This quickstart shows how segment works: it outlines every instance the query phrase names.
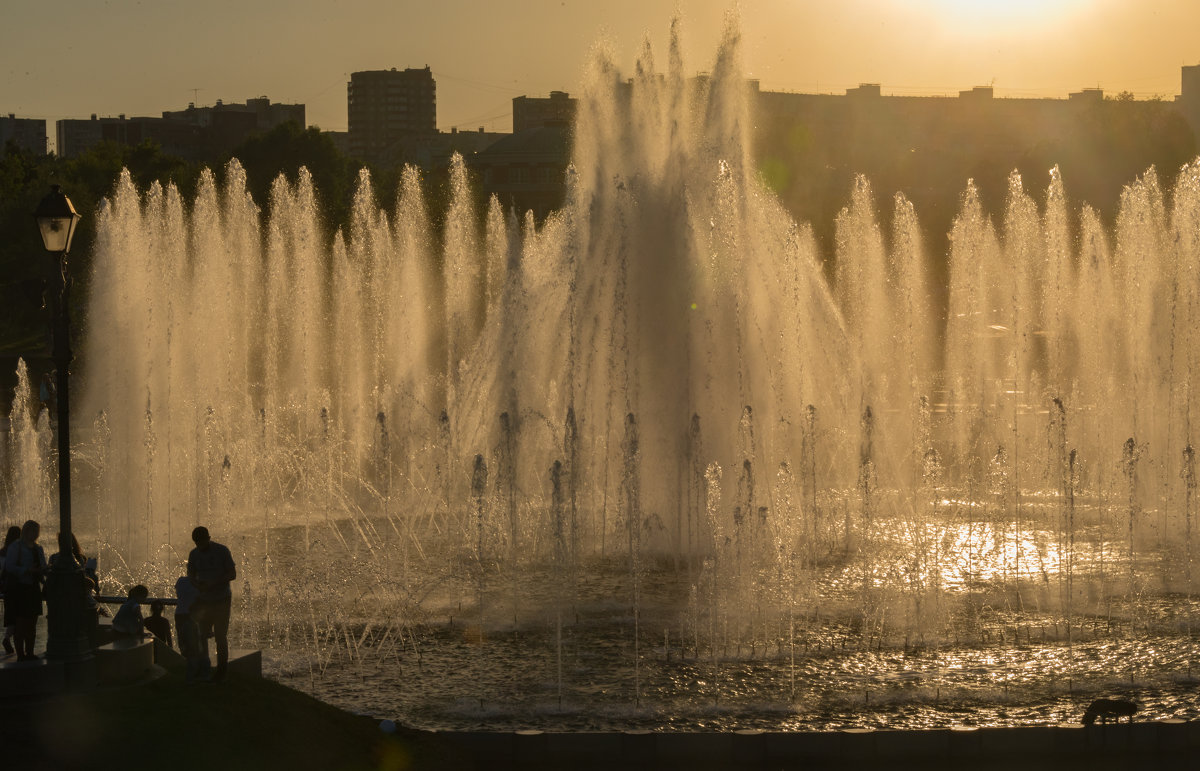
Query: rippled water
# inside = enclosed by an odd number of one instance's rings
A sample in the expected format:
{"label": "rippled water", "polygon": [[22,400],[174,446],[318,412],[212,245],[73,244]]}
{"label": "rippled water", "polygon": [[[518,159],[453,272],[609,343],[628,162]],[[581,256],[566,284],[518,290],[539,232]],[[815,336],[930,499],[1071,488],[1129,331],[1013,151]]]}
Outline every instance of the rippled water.
{"label": "rippled water", "polygon": [[[596,559],[579,572],[568,598],[553,571],[528,565],[518,574],[489,576],[482,596],[448,589],[462,566],[448,559],[445,583],[427,582],[420,614],[405,621],[355,617],[364,595],[349,600],[338,616],[272,624],[267,663],[269,676],[344,708],[431,729],[656,730],[826,730],[849,727],[924,728],[960,725],[997,726],[1077,722],[1091,698],[1115,695],[1139,700],[1144,718],[1200,718],[1194,698],[1200,667],[1193,673],[1200,647],[1194,628],[1200,609],[1194,597],[1165,590],[1162,550],[1135,555],[1132,584],[1127,549],[1099,538],[1105,529],[1081,530],[1070,555],[1060,552],[1060,534],[1026,526],[1018,538],[987,522],[941,522],[954,556],[939,561],[940,587],[918,618],[913,592],[878,550],[868,566],[847,558],[805,572],[806,582],[790,585],[791,606],[761,574],[744,591],[712,587],[710,563],[690,565],[665,558],[647,561],[637,575],[638,603],[633,602],[634,575],[623,558]],[[876,530],[903,539],[908,530],[879,522]],[[268,629],[260,618],[244,626],[247,636]],[[1062,567],[1072,565],[1070,594]]]}
{"label": "rippled water", "polygon": [[893,728],[926,728],[958,725],[997,726],[1077,722],[1088,702],[1099,695],[1120,694],[1140,701],[1144,718],[1197,718],[1196,681],[1188,674],[1197,652],[1196,641],[1183,637],[1108,637],[1073,644],[1026,642],[933,650],[798,651],[793,664],[788,648],[697,658],[691,652],[659,647],[645,652],[640,669],[640,696],[636,696],[629,640],[595,638],[586,652],[573,641],[564,666],[568,683],[559,702],[553,638],[543,631],[523,630],[491,638],[482,645],[466,630],[441,629],[428,632],[435,652],[425,657],[367,649],[368,662],[331,664],[323,673],[291,672],[278,657],[271,660],[273,677],[343,708],[396,719],[422,728],[459,729],[621,730],[635,728],[674,730]]}

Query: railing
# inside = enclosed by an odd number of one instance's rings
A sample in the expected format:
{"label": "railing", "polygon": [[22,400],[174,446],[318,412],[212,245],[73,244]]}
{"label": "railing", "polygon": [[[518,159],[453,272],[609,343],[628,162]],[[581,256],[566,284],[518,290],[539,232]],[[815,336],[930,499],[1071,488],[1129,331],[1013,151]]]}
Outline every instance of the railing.
{"label": "railing", "polygon": [[[127,597],[107,596],[102,595],[95,598],[100,603],[122,605],[130,599]],[[164,606],[169,605],[173,606],[177,604],[178,600],[174,598],[152,598],[148,597],[138,601],[142,605],[148,605],[154,602],[161,602]]]}

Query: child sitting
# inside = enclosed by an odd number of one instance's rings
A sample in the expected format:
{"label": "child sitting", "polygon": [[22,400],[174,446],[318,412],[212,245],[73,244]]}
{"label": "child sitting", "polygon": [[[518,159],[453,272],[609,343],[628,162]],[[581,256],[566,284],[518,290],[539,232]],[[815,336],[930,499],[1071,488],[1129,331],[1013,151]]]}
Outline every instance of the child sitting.
{"label": "child sitting", "polygon": [[180,576],[176,582],[175,589],[177,600],[175,611],[175,621],[180,653],[187,659],[186,681],[190,683],[208,679],[210,663],[206,655],[200,648],[199,630],[197,622],[191,615],[192,607],[198,598],[199,593],[197,588],[187,576]]}
{"label": "child sitting", "polygon": [[150,604],[150,616],[144,619],[144,625],[146,630],[161,641],[169,648],[173,646],[171,627],[170,622],[162,616],[164,605],[161,600],[155,599]]}
{"label": "child sitting", "polygon": [[113,619],[112,625],[113,633],[119,637],[133,637],[140,638],[144,636],[145,627],[140,605],[149,595],[148,589],[143,585],[138,584],[129,590],[127,601],[122,605]]}

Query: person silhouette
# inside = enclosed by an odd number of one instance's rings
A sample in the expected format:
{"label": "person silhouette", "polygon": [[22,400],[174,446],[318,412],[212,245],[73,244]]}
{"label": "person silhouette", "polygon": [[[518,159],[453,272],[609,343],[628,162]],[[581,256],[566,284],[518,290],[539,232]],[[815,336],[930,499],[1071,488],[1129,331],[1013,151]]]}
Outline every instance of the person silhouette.
{"label": "person silhouette", "polygon": [[51,592],[51,583],[60,579],[61,574],[53,569],[64,554],[82,573],[82,585],[78,587],[84,593],[84,602],[80,609],[81,622],[86,632],[90,645],[94,648],[99,645],[99,627],[98,620],[101,610],[97,597],[98,579],[96,558],[88,558],[83,552],[75,535],[59,533],[59,551],[48,557],[47,592]]}
{"label": "person silhouette", "polygon": [[143,638],[145,631],[144,617],[141,612],[141,602],[148,598],[149,592],[145,585],[138,584],[131,588],[128,593],[127,600],[120,608],[113,618],[112,627],[114,634],[123,637]]}
{"label": "person silhouette", "polygon": [[143,620],[145,629],[155,637],[162,641],[168,648],[173,647],[173,641],[170,622],[163,616],[164,604],[160,599],[155,599],[149,604],[150,615]]}
{"label": "person silhouette", "polygon": [[187,576],[180,576],[175,583],[175,591],[177,600],[174,617],[177,638],[180,652],[187,662],[186,682],[191,683],[198,679],[208,678],[208,663],[207,654],[201,654],[198,624],[192,613],[192,607],[199,595],[198,589]]}
{"label": "person silhouette", "polygon": [[216,650],[216,667],[211,679],[215,682],[225,678],[228,661],[228,632],[230,620],[232,595],[229,583],[237,577],[235,564],[227,547],[211,540],[207,527],[199,526],[192,531],[192,539],[196,546],[189,554],[187,572],[188,577],[200,594],[190,610],[198,625],[201,654],[204,659],[208,658],[208,636],[214,637]]}
{"label": "person silhouette", "polygon": [[18,661],[35,661],[39,658],[33,652],[36,639],[36,627],[37,617],[43,615],[42,592],[46,562],[44,550],[37,542],[40,535],[40,524],[33,520],[27,520],[22,527],[20,538],[9,545],[5,557],[5,571],[9,576],[9,583],[13,596],[14,640]]}
{"label": "person silhouette", "polygon": [[15,616],[13,612],[16,604],[16,583],[5,569],[4,564],[10,545],[21,537],[21,529],[18,525],[9,526],[3,545],[0,549],[0,591],[5,597],[3,619],[4,630],[2,643],[5,656],[13,655],[15,651],[12,641],[15,633]]}

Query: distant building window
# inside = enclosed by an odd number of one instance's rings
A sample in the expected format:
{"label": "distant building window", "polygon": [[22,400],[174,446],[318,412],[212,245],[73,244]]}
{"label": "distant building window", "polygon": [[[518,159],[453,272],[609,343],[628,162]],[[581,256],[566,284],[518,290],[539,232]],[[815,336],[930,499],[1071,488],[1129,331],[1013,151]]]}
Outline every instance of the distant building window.
{"label": "distant building window", "polygon": [[528,184],[530,180],[530,168],[523,166],[515,166],[511,169],[510,180],[513,184]]}

